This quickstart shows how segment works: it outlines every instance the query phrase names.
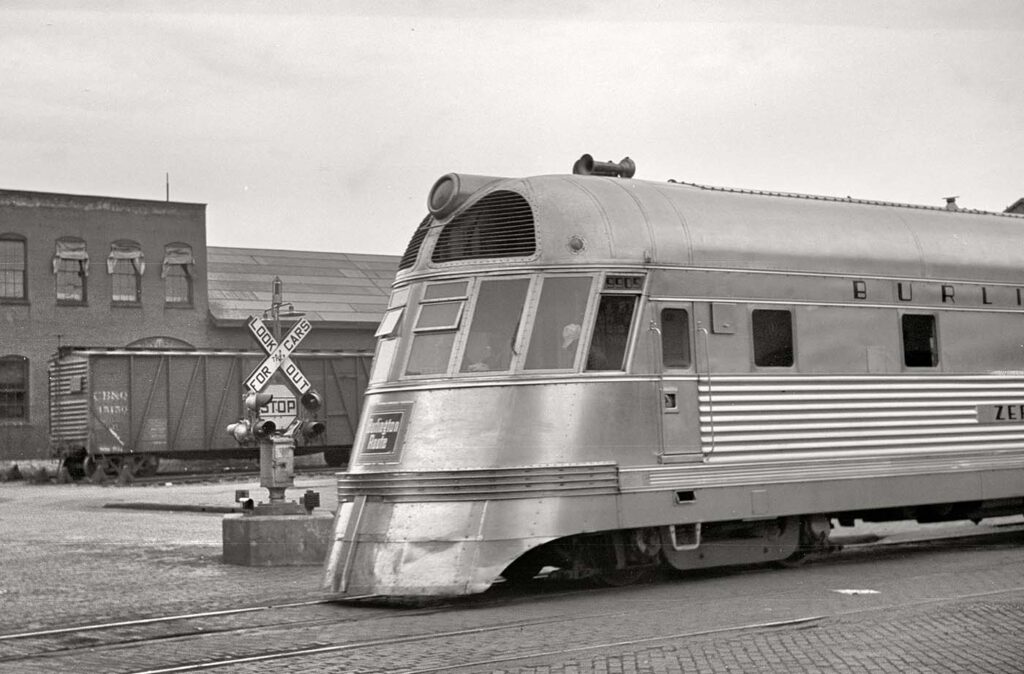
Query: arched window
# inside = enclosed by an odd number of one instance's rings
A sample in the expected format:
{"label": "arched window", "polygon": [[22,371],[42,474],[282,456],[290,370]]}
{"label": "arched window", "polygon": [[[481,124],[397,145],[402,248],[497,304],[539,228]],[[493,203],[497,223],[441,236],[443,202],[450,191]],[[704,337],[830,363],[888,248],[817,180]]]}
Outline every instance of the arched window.
{"label": "arched window", "polygon": [[107,269],[111,277],[112,287],[112,301],[116,304],[137,304],[141,302],[141,280],[145,270],[145,263],[140,244],[130,240],[119,240],[111,243],[111,250],[107,260]]}
{"label": "arched window", "polygon": [[86,304],[88,299],[87,292],[87,282],[89,262],[85,241],[76,237],[62,237],[56,241],[56,249],[53,261],[53,269],[56,279],[56,297],[59,304]]}
{"label": "arched window", "polygon": [[193,303],[193,288],[194,258],[191,246],[179,242],[166,245],[161,274],[165,281],[165,304],[181,307],[191,307]]}
{"label": "arched window", "polygon": [[29,362],[26,357],[11,355],[0,357],[0,421],[28,421],[28,366]]}
{"label": "arched window", "polygon": [[27,299],[26,254],[26,240],[24,236],[11,233],[0,233],[0,302],[7,301],[23,301]]}

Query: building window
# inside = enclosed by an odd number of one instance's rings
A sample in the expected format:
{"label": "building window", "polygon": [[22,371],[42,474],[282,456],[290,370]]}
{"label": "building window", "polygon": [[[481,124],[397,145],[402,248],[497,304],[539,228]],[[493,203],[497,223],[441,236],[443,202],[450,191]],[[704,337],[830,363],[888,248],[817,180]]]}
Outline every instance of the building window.
{"label": "building window", "polygon": [[84,240],[72,237],[64,237],[56,241],[56,251],[53,260],[53,270],[56,277],[56,297],[59,304],[87,304],[87,282],[89,263],[89,259]]}
{"label": "building window", "polygon": [[116,304],[139,304],[141,300],[141,280],[145,270],[144,257],[140,245],[136,242],[128,240],[119,240],[111,244],[111,250],[107,260],[107,269],[112,281],[112,301]]}
{"label": "building window", "polygon": [[752,329],[755,365],[761,367],[788,367],[793,365],[794,361],[793,336],[791,312],[787,310],[753,310],[752,315]]}
{"label": "building window", "polygon": [[0,301],[22,301],[27,299],[26,256],[26,241],[24,237],[16,234],[0,234]]}
{"label": "building window", "polygon": [[2,356],[0,360],[0,421],[28,421],[28,359],[20,356]]}
{"label": "building window", "polygon": [[183,243],[173,243],[165,246],[165,254],[162,266],[161,275],[165,283],[165,303],[169,305],[191,307],[193,303],[193,283],[194,259],[191,246]]}
{"label": "building window", "polygon": [[909,367],[935,367],[938,363],[937,334],[934,315],[926,315],[904,314],[902,318],[902,334],[905,365]]}

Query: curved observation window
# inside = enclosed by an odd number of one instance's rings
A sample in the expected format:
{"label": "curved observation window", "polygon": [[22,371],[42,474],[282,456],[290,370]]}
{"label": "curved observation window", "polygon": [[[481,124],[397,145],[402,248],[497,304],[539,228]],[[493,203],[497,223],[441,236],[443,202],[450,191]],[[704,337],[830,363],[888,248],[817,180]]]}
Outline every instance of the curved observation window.
{"label": "curved observation window", "polygon": [[524,368],[528,370],[561,370],[574,369],[580,344],[581,331],[592,285],[592,277],[549,277],[544,279]]}
{"label": "curved observation window", "polygon": [[444,226],[432,253],[432,262],[441,263],[475,259],[521,257],[530,257],[536,250],[534,217],[530,205],[521,194],[505,190],[500,190],[488,194]]}

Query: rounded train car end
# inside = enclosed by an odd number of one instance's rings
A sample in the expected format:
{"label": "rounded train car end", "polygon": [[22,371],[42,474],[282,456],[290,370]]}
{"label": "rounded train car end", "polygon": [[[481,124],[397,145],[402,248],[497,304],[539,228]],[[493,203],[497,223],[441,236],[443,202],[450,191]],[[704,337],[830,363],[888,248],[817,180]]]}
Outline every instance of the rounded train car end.
{"label": "rounded train car end", "polygon": [[1024,513],[1024,265],[1024,218],[1015,215],[636,180],[632,161],[597,162],[585,155],[570,174],[515,179],[449,173],[428,193],[429,214],[413,233],[377,335],[378,343],[349,469],[338,476],[339,509],[324,572],[325,589],[335,595],[458,595],[484,591],[496,581],[529,578],[541,570],[612,584],[634,582],[662,566],[678,570],[788,560],[827,550],[834,522],[974,519]]}

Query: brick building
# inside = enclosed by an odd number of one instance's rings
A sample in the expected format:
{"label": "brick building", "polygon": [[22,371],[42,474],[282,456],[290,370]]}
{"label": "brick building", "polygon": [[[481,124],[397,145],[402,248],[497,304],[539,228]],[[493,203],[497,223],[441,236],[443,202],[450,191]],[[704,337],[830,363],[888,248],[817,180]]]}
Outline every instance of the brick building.
{"label": "brick building", "polygon": [[60,346],[255,348],[244,323],[248,314],[258,315],[270,305],[273,278],[279,277],[285,285],[285,298],[317,328],[303,348],[338,349],[372,349],[374,329],[383,309],[398,257],[206,247],[205,204],[0,190],[0,461],[48,457],[48,362]]}

